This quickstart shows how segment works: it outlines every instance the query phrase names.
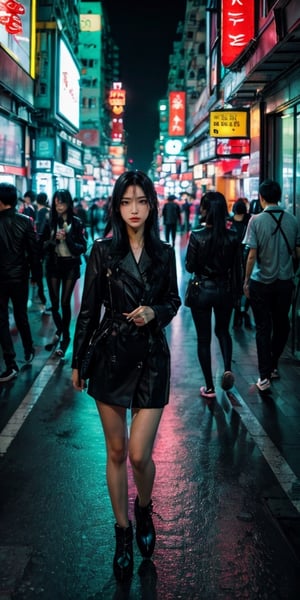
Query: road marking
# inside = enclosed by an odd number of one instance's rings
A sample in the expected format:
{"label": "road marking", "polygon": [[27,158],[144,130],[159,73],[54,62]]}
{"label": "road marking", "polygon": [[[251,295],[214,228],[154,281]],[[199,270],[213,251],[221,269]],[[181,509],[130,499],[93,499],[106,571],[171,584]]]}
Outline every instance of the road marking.
{"label": "road marking", "polygon": [[28,392],[19,406],[7,423],[6,425],[0,434],[0,456],[4,455],[28,416],[43,392],[49,380],[55,371],[60,361],[54,362],[50,358],[49,360],[39,373]]}
{"label": "road marking", "polygon": [[233,408],[239,415],[247,430],[260,450],[274,474],[282,488],[295,508],[300,514],[299,483],[299,479],[292,470],[255,416],[245,402],[235,387],[232,395],[234,395],[239,404],[235,404]]}

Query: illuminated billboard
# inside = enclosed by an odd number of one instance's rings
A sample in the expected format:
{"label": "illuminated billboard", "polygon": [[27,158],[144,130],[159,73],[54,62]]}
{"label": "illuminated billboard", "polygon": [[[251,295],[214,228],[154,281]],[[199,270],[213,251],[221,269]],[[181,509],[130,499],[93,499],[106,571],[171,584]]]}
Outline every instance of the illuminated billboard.
{"label": "illuminated billboard", "polygon": [[77,129],[79,129],[80,111],[80,74],[79,69],[71,53],[63,39],[61,38],[59,42],[59,65],[58,72],[59,76],[58,87],[58,113]]}

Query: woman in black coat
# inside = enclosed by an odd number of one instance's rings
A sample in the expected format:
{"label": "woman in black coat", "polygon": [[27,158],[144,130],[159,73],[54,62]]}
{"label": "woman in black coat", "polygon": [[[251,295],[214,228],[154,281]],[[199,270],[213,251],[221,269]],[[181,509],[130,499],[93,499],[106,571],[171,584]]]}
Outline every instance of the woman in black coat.
{"label": "woman in black coat", "polygon": [[209,191],[201,197],[200,209],[205,221],[200,229],[192,231],[187,249],[186,262],[186,268],[189,273],[195,273],[197,280],[197,293],[194,300],[194,304],[190,306],[197,334],[197,344],[198,356],[205,380],[206,385],[200,387],[200,396],[211,399],[216,397],[211,364],[212,313],[214,313],[215,323],[215,333],[219,342],[224,365],[224,372],[222,378],[222,389],[227,390],[233,386],[234,378],[231,368],[232,354],[232,339],[228,329],[236,296],[240,296],[241,280],[240,244],[236,230],[230,229],[226,200],[220,192]]}
{"label": "woman in black coat", "polygon": [[45,226],[42,238],[45,255],[45,268],[53,319],[57,329],[53,340],[45,346],[47,350],[52,350],[62,337],[60,345],[56,352],[58,356],[63,357],[70,342],[71,298],[76,282],[80,275],[81,254],[86,253],[87,245],[84,228],[81,220],[73,214],[73,202],[70,192],[62,188],[54,193],[49,220]]}
{"label": "woman in black coat", "polygon": [[[97,359],[89,379],[88,392],[96,400],[105,436],[107,449],[107,481],[115,519],[116,549],[113,566],[116,578],[120,581],[131,576],[133,568],[132,539],[132,524],[128,517],[128,498],[127,455],[130,461],[137,489],[137,496],[135,501],[136,539],[143,557],[151,557],[155,543],[155,532],[152,520],[152,502],[151,497],[155,474],[155,467],[152,457],[152,449],[164,406],[168,403],[170,375],[170,357],[164,329],[176,314],[181,303],[178,292],[174,249],[159,239],[158,216],[158,201],[152,181],[142,171],[130,171],[122,174],[115,184],[111,200],[112,239],[95,240],[87,265],[81,307],[75,330],[73,358],[73,384],[76,390],[83,390],[85,383],[80,374],[81,362],[92,333],[102,316],[101,327],[109,333],[98,351]],[[132,419],[129,440],[127,432],[126,409],[131,409]]]}

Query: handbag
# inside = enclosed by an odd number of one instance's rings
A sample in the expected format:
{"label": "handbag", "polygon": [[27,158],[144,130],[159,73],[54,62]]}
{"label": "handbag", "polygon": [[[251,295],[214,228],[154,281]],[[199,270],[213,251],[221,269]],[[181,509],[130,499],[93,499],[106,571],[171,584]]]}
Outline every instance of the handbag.
{"label": "handbag", "polygon": [[194,275],[188,282],[185,294],[184,303],[185,306],[191,308],[195,308],[197,304],[199,296],[200,288],[200,281],[198,277]]}

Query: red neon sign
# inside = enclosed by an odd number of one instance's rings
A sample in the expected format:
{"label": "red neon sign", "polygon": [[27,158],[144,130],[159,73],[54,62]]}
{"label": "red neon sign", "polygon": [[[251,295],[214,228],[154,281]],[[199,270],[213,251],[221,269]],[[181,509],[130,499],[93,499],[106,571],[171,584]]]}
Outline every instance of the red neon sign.
{"label": "red neon sign", "polygon": [[222,0],[221,51],[221,56],[222,64],[226,67],[230,67],[239,56],[254,37],[255,15],[255,0]]}
{"label": "red neon sign", "polygon": [[180,92],[174,91],[169,93],[169,135],[178,137],[179,136],[185,136],[185,92]]}
{"label": "red neon sign", "polygon": [[21,19],[19,15],[25,15],[25,9],[24,5],[14,0],[7,0],[5,1],[0,1],[0,25],[3,25],[8,33],[12,35],[19,34],[23,32],[23,27]]}

